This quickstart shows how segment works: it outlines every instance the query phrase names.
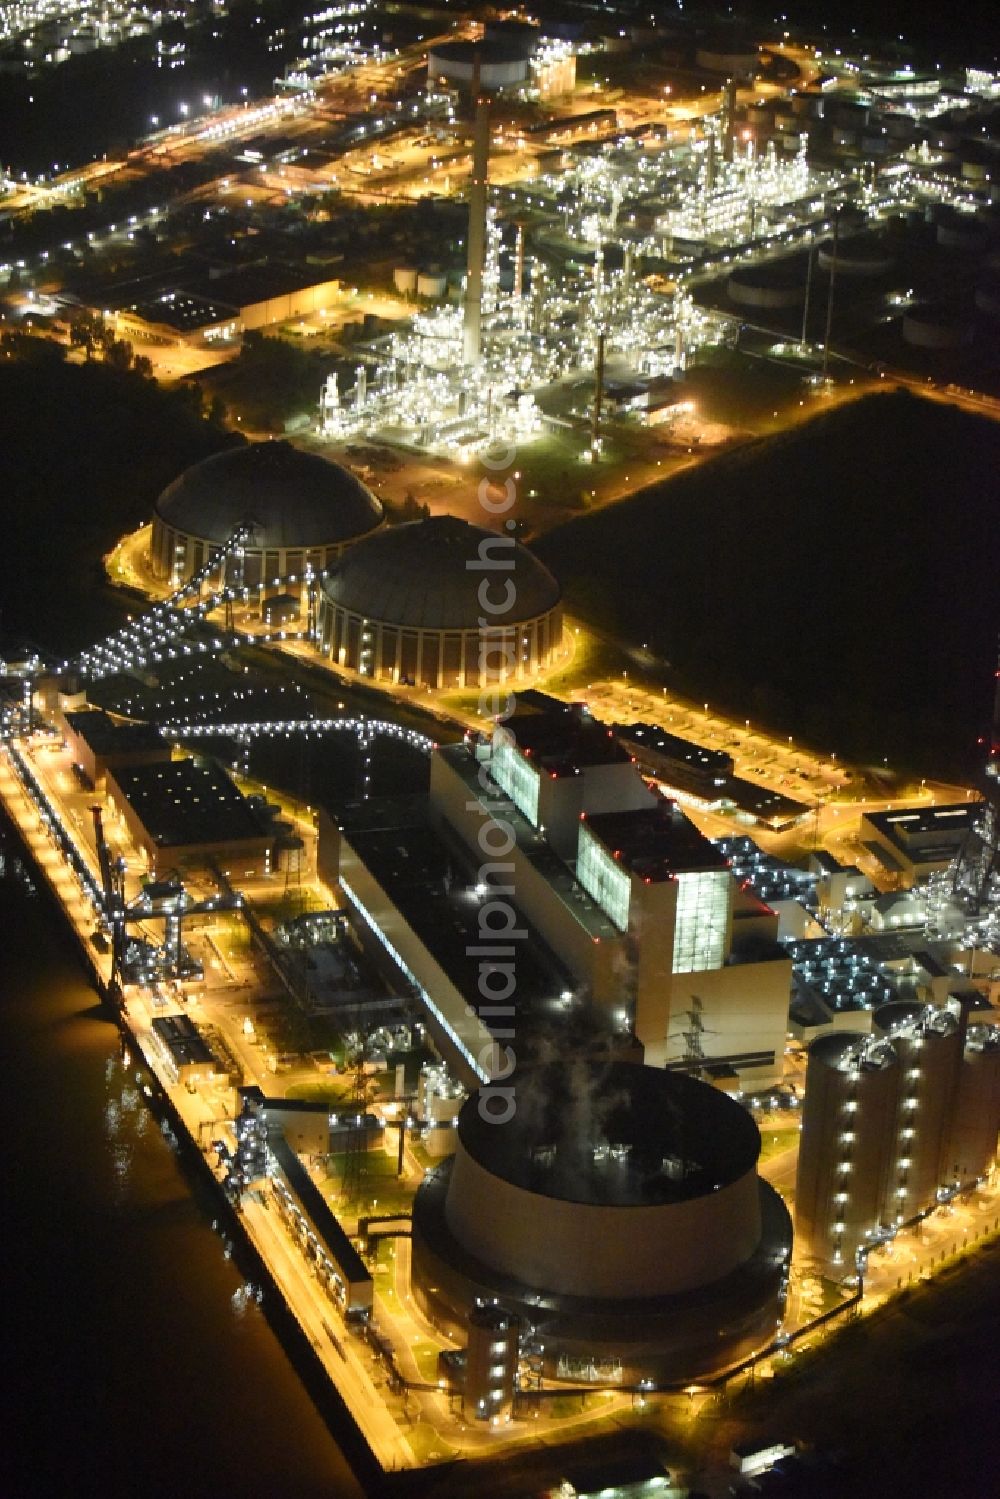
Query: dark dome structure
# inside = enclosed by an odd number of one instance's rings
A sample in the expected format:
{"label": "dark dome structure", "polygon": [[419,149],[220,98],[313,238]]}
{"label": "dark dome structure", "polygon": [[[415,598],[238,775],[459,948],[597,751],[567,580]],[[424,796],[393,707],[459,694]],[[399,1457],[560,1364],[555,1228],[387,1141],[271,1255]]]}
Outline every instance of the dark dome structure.
{"label": "dark dome structure", "polygon": [[437,687],[465,686],[530,678],[550,664],[561,642],[560,585],[531,552],[513,539],[449,516],[438,516],[384,530],[351,551],[324,581],[320,605],[321,646],[337,664],[382,681]]}
{"label": "dark dome structure", "polygon": [[253,541],[245,548],[244,580],[251,587],[303,576],[308,566],[317,574],[332,566],[349,546],[378,527],[384,518],[381,504],[363,483],[339,465],[300,450],[285,441],[266,441],[228,450],[192,466],[169,485],[156,501],[151,553],[154,575],[179,584],[198,572],[227,541],[240,524],[253,526]]}
{"label": "dark dome structure", "polygon": [[549,1376],[573,1378],[591,1366],[616,1365],[625,1381],[683,1382],[716,1372],[766,1343],[777,1328],[791,1243],[791,1223],[778,1195],[756,1173],[761,1138],[751,1115],[722,1093],[688,1076],[633,1064],[577,1062],[516,1071],[514,1114],[501,1121],[490,1117],[488,1093],[472,1096],[459,1112],[457,1153],[426,1176],[413,1208],[413,1295],[430,1320],[456,1337],[476,1303],[494,1301],[534,1329]]}

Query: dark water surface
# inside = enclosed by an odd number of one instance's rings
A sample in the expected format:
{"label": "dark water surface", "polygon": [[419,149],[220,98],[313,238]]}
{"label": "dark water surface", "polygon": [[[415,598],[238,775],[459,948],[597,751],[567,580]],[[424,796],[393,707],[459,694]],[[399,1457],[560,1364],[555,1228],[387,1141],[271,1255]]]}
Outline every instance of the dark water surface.
{"label": "dark water surface", "polygon": [[3,1436],[0,1440],[0,1494],[5,1499],[52,1495],[223,1496],[361,1496],[361,1490],[216,1232],[211,1193],[180,1160],[124,1064],[118,1030],[104,1018],[59,914],[45,892],[33,893],[20,865],[16,841],[3,822],[0,826],[0,1019],[3,1300]]}

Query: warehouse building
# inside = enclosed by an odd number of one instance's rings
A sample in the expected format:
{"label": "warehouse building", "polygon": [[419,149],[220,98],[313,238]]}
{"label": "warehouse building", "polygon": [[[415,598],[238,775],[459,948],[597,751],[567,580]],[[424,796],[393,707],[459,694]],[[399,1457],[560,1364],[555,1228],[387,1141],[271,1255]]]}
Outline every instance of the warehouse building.
{"label": "warehouse building", "polygon": [[215,865],[234,880],[265,875],[271,871],[276,832],[217,764],[199,759],[184,759],[152,764],[121,767],[107,772],[107,795],[134,846],[145,859],[148,871],[156,877],[186,868]]}

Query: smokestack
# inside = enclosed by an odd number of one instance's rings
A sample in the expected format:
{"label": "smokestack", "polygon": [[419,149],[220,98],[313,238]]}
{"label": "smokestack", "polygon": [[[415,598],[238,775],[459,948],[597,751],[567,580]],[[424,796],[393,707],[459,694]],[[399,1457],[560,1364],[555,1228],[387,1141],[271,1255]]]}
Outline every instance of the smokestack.
{"label": "smokestack", "polygon": [[708,139],[708,148],[705,185],[707,191],[712,191],[715,185],[716,171],[716,153],[717,149],[715,132],[711,129]]}
{"label": "smokestack", "polygon": [[811,231],[809,246],[803,315],[800,343],[800,348],[805,348],[808,332],[808,324],[810,308],[815,247],[815,233]]}
{"label": "smokestack", "polygon": [[840,220],[840,206],[835,211],[833,230],[832,253],[827,305],[822,372],[824,380],[827,376],[829,363],[829,350],[832,325],[835,283],[838,253]]}
{"label": "smokestack", "polygon": [[524,246],[524,227],[523,223],[518,223],[516,230],[514,296],[518,304],[522,301],[524,294],[525,251]]}
{"label": "smokestack", "polygon": [[595,384],[592,415],[591,446],[591,456],[595,459],[600,448],[600,426],[602,407],[605,352],[605,334],[603,330],[597,333],[595,368]]}
{"label": "smokestack", "polygon": [[545,275],[543,263],[536,258],[533,262],[531,284],[531,332],[540,333],[542,326],[542,321]]}
{"label": "smokestack", "polygon": [[366,369],[364,365],[359,365],[356,370],[355,399],[355,408],[360,411],[364,408],[366,400]]}
{"label": "smokestack", "polygon": [[482,296],[486,237],[487,189],[490,137],[488,100],[480,94],[480,58],[477,52],[474,70],[472,97],[474,117],[473,158],[469,200],[469,217],[463,339],[463,360],[466,365],[475,365],[479,362],[481,347]]}
{"label": "smokestack", "polygon": [[729,78],[726,82],[724,93],[723,134],[723,148],[724,160],[732,164],[734,157],[735,123],[737,85],[735,78]]}

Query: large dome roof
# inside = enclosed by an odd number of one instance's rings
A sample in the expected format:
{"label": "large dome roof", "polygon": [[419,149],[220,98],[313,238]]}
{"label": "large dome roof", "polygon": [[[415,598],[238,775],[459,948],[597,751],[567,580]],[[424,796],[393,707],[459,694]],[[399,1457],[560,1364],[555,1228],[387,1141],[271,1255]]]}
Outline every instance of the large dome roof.
{"label": "large dome roof", "polygon": [[382,506],[363,483],[338,464],[297,449],[285,441],[265,441],[227,450],[191,466],[165,489],[155,504],[160,520],[180,532],[223,545],[238,525],[251,522],[257,527],[253,546],[279,550],[297,547],[317,547],[351,540],[372,531],[382,521]]}
{"label": "large dome roof", "polygon": [[[350,550],[323,585],[331,602],[347,611],[387,623],[421,629],[478,630],[484,611],[478,596],[483,578],[490,580],[490,598],[499,602],[504,598],[504,581],[510,579],[515,589],[512,606],[489,620],[497,627],[535,618],[553,609],[560,600],[560,586],[541,562],[521,544],[455,517],[439,516],[386,529]],[[487,557],[497,565],[509,554],[513,560],[511,569],[485,570],[468,566]],[[510,554],[499,544],[511,540]]]}

